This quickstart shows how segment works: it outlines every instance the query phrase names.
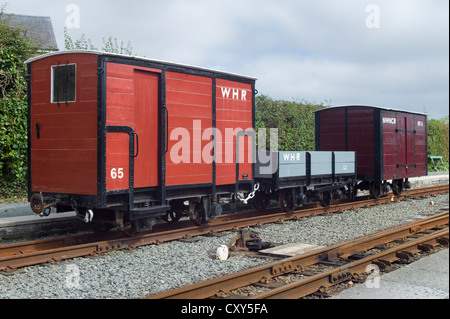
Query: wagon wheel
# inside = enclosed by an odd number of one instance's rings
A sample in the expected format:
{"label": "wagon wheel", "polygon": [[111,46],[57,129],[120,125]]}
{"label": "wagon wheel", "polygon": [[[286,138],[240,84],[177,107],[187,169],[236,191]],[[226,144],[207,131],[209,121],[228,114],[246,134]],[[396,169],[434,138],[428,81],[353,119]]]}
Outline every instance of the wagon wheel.
{"label": "wagon wheel", "polygon": [[393,187],[392,188],[394,195],[398,196],[402,194],[404,190],[403,184],[403,180],[394,180],[392,184]]}
{"label": "wagon wheel", "polygon": [[381,196],[381,182],[372,182],[370,185],[369,190],[370,198],[373,199],[379,199]]}
{"label": "wagon wheel", "polygon": [[205,218],[205,214],[203,206],[199,203],[194,202],[190,201],[189,206],[189,216],[190,220],[194,222],[196,225],[200,226],[205,224],[206,222]]}
{"label": "wagon wheel", "polygon": [[347,198],[350,200],[355,200],[357,196],[358,189],[357,189],[356,185],[350,184],[346,192]]}
{"label": "wagon wheel", "polygon": [[294,211],[295,207],[295,203],[293,194],[292,190],[288,189],[284,189],[286,190],[281,190],[279,196],[279,200],[280,206],[284,212],[290,212]]}
{"label": "wagon wheel", "polygon": [[182,212],[178,212],[170,211],[166,213],[166,215],[160,217],[166,222],[171,223],[175,223],[179,221],[183,215],[183,213]]}
{"label": "wagon wheel", "polygon": [[331,192],[324,192],[320,194],[320,202],[321,206],[326,207],[330,206],[330,205],[332,201],[332,197]]}
{"label": "wagon wheel", "polygon": [[127,212],[117,211],[115,213],[115,225],[117,226],[118,230],[122,232],[125,236],[129,237],[133,237],[139,233],[140,232],[139,221],[140,220],[130,221],[126,213]]}
{"label": "wagon wheel", "polygon": [[192,213],[189,213],[189,216],[190,220],[194,222],[197,226],[201,226],[207,224],[207,223],[204,217],[204,214],[203,210],[196,210]]}
{"label": "wagon wheel", "polygon": [[270,203],[270,197],[267,195],[261,192],[258,192],[255,197],[252,201],[253,206],[257,209],[261,209],[263,210],[269,207]]}
{"label": "wagon wheel", "polygon": [[129,237],[134,237],[146,232],[152,231],[152,228],[155,223],[154,218],[144,218],[132,221],[125,225],[125,229],[121,232],[124,234]]}
{"label": "wagon wheel", "polygon": [[125,226],[125,227],[122,231],[123,234],[129,237],[133,237],[139,233],[138,228],[139,228],[138,225],[139,221],[135,220],[137,221],[133,221],[129,223],[131,224]]}
{"label": "wagon wheel", "polygon": [[96,234],[101,234],[99,235],[105,234],[111,231],[111,230],[114,226],[111,224],[106,223],[104,222],[101,222],[97,223],[93,223],[92,226],[93,229]]}

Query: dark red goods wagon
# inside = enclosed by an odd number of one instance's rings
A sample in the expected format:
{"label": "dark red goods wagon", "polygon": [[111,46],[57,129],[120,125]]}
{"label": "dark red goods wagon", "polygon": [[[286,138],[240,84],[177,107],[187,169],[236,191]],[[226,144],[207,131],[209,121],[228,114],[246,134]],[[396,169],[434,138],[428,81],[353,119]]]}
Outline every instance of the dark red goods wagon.
{"label": "dark red goods wagon", "polygon": [[316,150],[321,151],[357,151],[357,168],[358,178],[363,182],[359,185],[361,189],[369,189],[372,197],[377,197],[391,189],[396,193],[401,193],[404,188],[411,187],[407,179],[427,175],[427,116],[423,114],[404,111],[365,106],[345,106],[329,108],[316,112]]}
{"label": "dark red goods wagon", "polygon": [[[52,206],[59,210],[74,209],[87,221],[109,222],[118,220],[135,225],[144,221],[153,223],[158,216],[174,218],[186,210],[195,220],[204,219],[217,213],[217,195],[254,189],[254,167],[251,160],[252,147],[255,118],[255,78],[202,68],[141,58],[89,51],[69,51],[46,54],[27,61],[29,73],[29,191],[32,208],[36,213],[47,214]],[[240,145],[239,161],[235,158]]]}

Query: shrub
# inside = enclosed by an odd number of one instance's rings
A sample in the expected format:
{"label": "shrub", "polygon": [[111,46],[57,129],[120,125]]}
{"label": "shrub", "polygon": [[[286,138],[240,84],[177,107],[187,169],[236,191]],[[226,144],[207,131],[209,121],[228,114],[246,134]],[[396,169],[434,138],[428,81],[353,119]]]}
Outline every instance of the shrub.
{"label": "shrub", "polygon": [[3,13],[4,7],[0,11],[0,194],[7,195],[19,192],[23,192],[26,188],[27,158],[27,83],[26,81],[27,69],[24,63],[35,51],[34,47],[31,41],[18,29],[11,28],[4,17]]}
{"label": "shrub", "polygon": [[[443,156],[443,162],[449,163],[449,117],[448,115],[440,119],[432,119],[428,121],[428,156]],[[441,166],[442,170],[448,170],[448,165]]]}
{"label": "shrub", "polygon": [[[273,100],[265,94],[256,98],[256,128],[277,128],[279,136],[279,151],[298,151],[315,150],[315,116],[312,112],[325,108],[323,104],[317,105],[303,101],[299,102],[280,100]],[[269,146],[269,137],[267,143]]]}

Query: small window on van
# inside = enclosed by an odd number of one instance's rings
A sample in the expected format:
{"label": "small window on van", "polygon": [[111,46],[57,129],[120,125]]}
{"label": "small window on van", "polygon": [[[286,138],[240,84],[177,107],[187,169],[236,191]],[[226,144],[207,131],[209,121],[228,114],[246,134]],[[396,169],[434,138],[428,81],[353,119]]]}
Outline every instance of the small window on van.
{"label": "small window on van", "polygon": [[76,101],[76,64],[63,64],[62,65],[52,66],[52,103],[67,103]]}

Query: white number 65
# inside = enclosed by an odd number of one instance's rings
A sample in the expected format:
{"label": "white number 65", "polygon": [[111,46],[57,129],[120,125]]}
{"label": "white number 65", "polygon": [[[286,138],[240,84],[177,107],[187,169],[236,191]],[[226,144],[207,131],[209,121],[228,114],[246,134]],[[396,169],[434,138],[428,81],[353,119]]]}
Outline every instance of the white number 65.
{"label": "white number 65", "polygon": [[123,168],[118,168],[120,169],[113,168],[111,171],[111,177],[114,179],[123,179],[124,175]]}

